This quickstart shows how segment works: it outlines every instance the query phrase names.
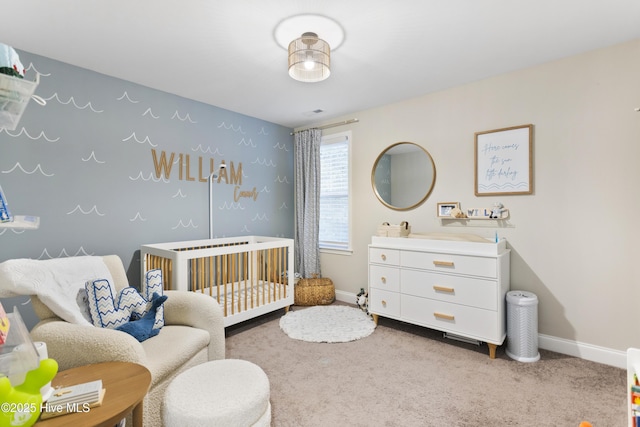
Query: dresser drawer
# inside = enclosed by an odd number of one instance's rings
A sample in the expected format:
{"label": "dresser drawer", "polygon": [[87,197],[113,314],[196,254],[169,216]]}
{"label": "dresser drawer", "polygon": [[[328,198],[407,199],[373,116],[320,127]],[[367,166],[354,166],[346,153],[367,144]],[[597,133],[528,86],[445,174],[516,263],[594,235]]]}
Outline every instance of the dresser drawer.
{"label": "dresser drawer", "polygon": [[400,315],[400,294],[398,293],[386,291],[374,288],[369,289],[368,304],[368,308],[371,313],[379,314],[380,316],[398,318]]}
{"label": "dresser drawer", "polygon": [[473,338],[483,341],[501,345],[504,339],[506,323],[503,316],[498,316],[497,312],[439,301],[406,295],[401,295],[402,320],[439,330]]}
{"label": "dresser drawer", "polygon": [[399,268],[387,266],[371,264],[369,268],[369,286],[374,288],[396,292],[400,292],[400,272]]}
{"label": "dresser drawer", "polygon": [[400,266],[405,267],[424,269],[435,271],[454,273],[477,276],[492,278],[497,278],[497,258],[490,258],[440,253],[405,251],[401,253]]}
{"label": "dresser drawer", "polygon": [[483,279],[424,271],[403,269],[400,274],[401,288],[401,293],[422,297],[494,311],[498,310],[498,286],[495,280]]}
{"label": "dresser drawer", "polygon": [[395,249],[377,248],[369,248],[369,262],[371,263],[391,265],[396,265],[396,266],[400,264],[400,251]]}

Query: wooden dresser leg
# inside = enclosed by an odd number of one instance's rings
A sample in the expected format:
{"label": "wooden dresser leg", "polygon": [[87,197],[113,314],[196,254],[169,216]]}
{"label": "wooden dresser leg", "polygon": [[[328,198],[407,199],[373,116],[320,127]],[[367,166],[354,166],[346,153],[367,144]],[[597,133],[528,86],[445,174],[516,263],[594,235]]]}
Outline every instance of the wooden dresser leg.
{"label": "wooden dresser leg", "polygon": [[289,312],[290,306],[286,306],[284,308],[285,310],[285,314]]}
{"label": "wooden dresser leg", "polygon": [[378,325],[378,315],[376,314],[372,314],[373,320],[376,326]]}
{"label": "wooden dresser leg", "polygon": [[497,346],[496,344],[487,343],[489,348],[489,353],[490,359],[495,359]]}

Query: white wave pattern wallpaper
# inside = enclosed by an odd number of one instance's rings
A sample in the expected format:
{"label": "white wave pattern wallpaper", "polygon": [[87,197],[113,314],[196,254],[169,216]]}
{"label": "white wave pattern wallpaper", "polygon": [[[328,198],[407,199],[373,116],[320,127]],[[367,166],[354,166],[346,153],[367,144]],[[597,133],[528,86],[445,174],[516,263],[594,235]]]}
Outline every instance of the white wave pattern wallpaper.
{"label": "white wave pattern wallpaper", "polygon": [[[0,229],[0,262],[12,258],[46,259],[67,256],[117,254],[135,269],[138,261],[137,252],[141,244],[202,239],[209,237],[209,177],[213,172],[219,175],[213,182],[213,233],[215,237],[246,235],[293,237],[293,142],[291,129],[73,66],[25,52],[19,52],[22,63],[29,67],[25,78],[33,80],[38,72],[41,80],[35,93],[47,101],[45,106],[30,102],[17,128],[11,131],[0,127],[0,181],[13,215],[39,215],[41,223],[38,230]],[[190,78],[175,74],[167,78]],[[218,173],[221,162],[228,166]]]}

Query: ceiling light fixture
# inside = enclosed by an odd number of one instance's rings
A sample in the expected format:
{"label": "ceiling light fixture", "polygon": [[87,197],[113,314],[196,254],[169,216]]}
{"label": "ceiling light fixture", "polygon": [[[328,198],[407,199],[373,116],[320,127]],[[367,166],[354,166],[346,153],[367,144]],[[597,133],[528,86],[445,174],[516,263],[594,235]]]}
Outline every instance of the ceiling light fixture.
{"label": "ceiling light fixture", "polygon": [[316,82],[324,80],[330,76],[330,45],[324,40],[319,38],[317,34],[312,32],[305,32],[298,38],[292,41],[288,47],[288,66],[289,74],[293,79],[304,82]]}

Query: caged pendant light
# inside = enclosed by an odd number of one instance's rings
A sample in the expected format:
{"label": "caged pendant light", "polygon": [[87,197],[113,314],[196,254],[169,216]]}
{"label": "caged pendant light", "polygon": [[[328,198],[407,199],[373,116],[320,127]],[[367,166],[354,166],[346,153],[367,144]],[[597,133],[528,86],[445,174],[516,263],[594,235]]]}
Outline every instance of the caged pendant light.
{"label": "caged pendant light", "polygon": [[304,82],[318,82],[324,80],[330,76],[330,47],[327,42],[319,38],[317,34],[312,32],[304,32],[301,37],[291,42],[288,47],[288,60],[289,74],[293,79]]}

